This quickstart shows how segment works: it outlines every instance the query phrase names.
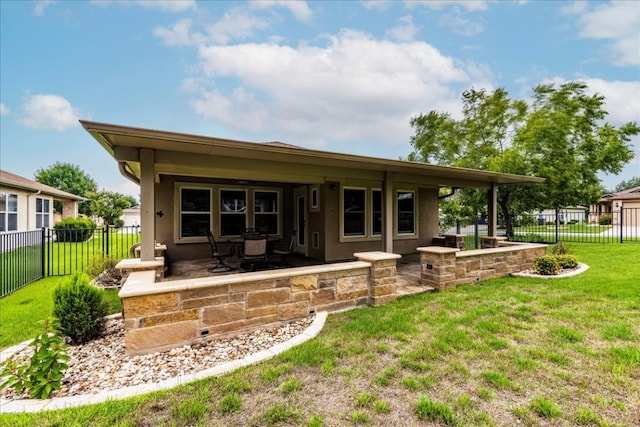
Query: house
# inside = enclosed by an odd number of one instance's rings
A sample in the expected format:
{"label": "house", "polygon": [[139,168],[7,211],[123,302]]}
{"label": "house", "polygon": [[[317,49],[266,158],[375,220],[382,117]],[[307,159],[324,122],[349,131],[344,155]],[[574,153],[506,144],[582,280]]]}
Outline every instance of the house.
{"label": "house", "polygon": [[[31,180],[0,169],[0,232],[27,231],[50,227],[57,221],[65,218],[78,216],[78,205],[84,198]],[[54,212],[54,202],[60,202],[63,208],[61,212]]]}
{"label": "house", "polygon": [[[599,201],[590,207],[590,221],[598,223],[603,215],[610,215],[612,225],[621,225],[625,227],[636,227],[640,226],[640,186],[617,192],[606,194],[601,197]],[[619,220],[622,215],[622,221]]]}
{"label": "house", "polygon": [[[125,350],[130,354],[146,354],[307,316],[311,313],[349,309],[363,305],[380,305],[397,299],[397,261],[404,254],[420,254],[421,282],[441,290],[530,268],[536,257],[545,253],[547,246],[506,242],[496,235],[497,215],[496,202],[498,185],[544,182],[540,178],[306,149],[279,142],[257,143],[84,121],[81,126],[116,160],[121,174],[140,186],[140,257],[123,260],[115,267],[129,273],[120,293],[125,321]],[[285,239],[295,231],[294,252],[320,262],[315,265],[231,274],[209,274],[195,278],[164,278],[166,253],[172,261],[206,259],[216,264],[208,238],[209,231],[216,240],[230,243],[240,238],[245,229],[257,229],[273,238]],[[438,235],[438,196],[440,187],[475,188],[487,190],[488,233],[486,249],[460,252],[458,244],[459,235],[446,236],[445,242],[454,242],[454,247],[431,246]]]}
{"label": "house", "polygon": [[140,226],[140,204],[135,206],[124,209],[122,214],[120,218],[122,220],[123,226],[127,227]]}
{"label": "house", "polygon": [[498,185],[544,181],[539,178],[312,150],[278,142],[256,143],[81,121],[85,128],[117,162],[121,174],[141,186],[140,224],[143,230],[155,230],[155,235],[142,233],[141,259],[154,259],[154,241],[165,243],[173,261],[208,256],[207,231],[211,230],[216,238],[223,241],[241,235],[246,228],[262,229],[271,236],[286,237],[296,230],[295,253],[325,262],[353,259],[354,252],[378,250],[400,254],[414,253],[417,247],[430,245],[432,238],[438,234],[438,189],[442,187],[469,187],[487,189],[489,204],[489,235],[494,235],[496,222],[495,193]]}

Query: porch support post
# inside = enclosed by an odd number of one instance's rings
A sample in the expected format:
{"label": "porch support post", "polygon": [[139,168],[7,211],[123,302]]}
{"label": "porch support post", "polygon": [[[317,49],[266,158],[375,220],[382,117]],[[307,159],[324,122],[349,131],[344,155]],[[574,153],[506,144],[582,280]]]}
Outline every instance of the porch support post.
{"label": "porch support post", "polygon": [[140,148],[140,187],[141,209],[140,214],[141,234],[140,261],[155,261],[155,216],[154,209],[155,205],[154,186],[154,152],[152,149]]}
{"label": "porch support post", "polygon": [[393,231],[394,217],[393,213],[394,209],[393,184],[393,173],[387,172],[385,176],[384,186],[384,198],[383,196],[384,204],[384,212],[383,216],[384,220],[383,229],[383,251],[389,253],[393,253]]}
{"label": "porch support post", "polygon": [[488,236],[495,237],[497,232],[497,192],[498,186],[496,183],[492,183],[490,188],[487,191],[488,218]]}

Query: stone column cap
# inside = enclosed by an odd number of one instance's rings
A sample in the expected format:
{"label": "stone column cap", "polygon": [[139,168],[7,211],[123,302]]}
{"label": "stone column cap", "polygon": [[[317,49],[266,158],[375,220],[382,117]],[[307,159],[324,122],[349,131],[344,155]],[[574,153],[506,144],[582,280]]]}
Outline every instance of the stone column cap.
{"label": "stone column cap", "polygon": [[443,247],[439,246],[430,246],[426,247],[418,247],[417,250],[419,252],[425,253],[446,254],[455,253],[460,251],[460,249],[456,248]]}
{"label": "stone column cap", "polygon": [[387,252],[379,251],[373,251],[369,252],[360,252],[352,254],[359,259],[369,262],[383,261],[385,260],[400,259],[402,255]]}

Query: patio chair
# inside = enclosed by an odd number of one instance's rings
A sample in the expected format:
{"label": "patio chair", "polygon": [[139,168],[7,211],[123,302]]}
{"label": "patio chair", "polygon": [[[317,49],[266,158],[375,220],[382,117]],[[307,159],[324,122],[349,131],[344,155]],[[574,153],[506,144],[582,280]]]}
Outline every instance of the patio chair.
{"label": "patio chair", "polygon": [[267,235],[251,234],[246,234],[244,237],[243,251],[241,264],[242,268],[248,271],[255,271],[257,267],[265,267],[267,260]]}
{"label": "patio chair", "polygon": [[230,249],[226,251],[221,251],[218,247],[218,245],[210,229],[207,234],[208,240],[211,247],[212,255],[211,253],[212,259],[216,260],[216,264],[212,267],[210,267],[206,270],[211,273],[218,272],[220,271],[215,271],[222,268],[226,271],[230,271],[234,269],[225,263],[225,258],[231,256],[231,252]]}
{"label": "patio chair", "polygon": [[286,246],[276,244],[272,252],[272,253],[281,257],[281,264],[288,266],[288,256],[293,253],[293,248],[295,241],[296,233],[296,229],[291,233],[289,241],[283,240],[276,243],[286,243]]}

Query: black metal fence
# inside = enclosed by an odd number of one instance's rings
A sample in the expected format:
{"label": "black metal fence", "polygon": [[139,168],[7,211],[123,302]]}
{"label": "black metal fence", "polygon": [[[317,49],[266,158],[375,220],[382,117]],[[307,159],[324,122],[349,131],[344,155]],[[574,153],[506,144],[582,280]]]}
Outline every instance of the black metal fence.
{"label": "black metal fence", "polygon": [[92,229],[55,229],[51,228],[32,231],[4,233],[0,234],[0,298],[32,282],[48,276],[62,276],[85,270],[96,258],[107,257],[117,260],[129,257],[129,247],[140,241],[140,226],[125,227],[105,226]]}
{"label": "black metal fence", "polygon": [[[640,243],[640,208],[622,208],[610,213],[594,212],[568,208],[558,210],[552,213],[538,213],[518,216],[512,220],[513,234],[508,236],[505,221],[500,217],[498,221],[498,235],[507,236],[510,241],[554,244],[560,242],[609,243]],[[480,249],[480,238],[487,235],[488,226],[485,221],[477,219],[462,219],[456,221],[454,226],[441,230],[441,234],[461,234],[466,236],[466,249]]]}

